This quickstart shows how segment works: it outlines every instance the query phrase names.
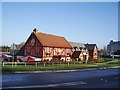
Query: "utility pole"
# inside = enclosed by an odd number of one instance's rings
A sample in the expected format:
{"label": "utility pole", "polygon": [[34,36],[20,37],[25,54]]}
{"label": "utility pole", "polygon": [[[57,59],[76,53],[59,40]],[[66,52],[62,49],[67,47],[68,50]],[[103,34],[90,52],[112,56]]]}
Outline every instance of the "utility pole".
{"label": "utility pole", "polygon": [[13,68],[14,56],[14,46],[15,44],[13,42],[13,53],[12,62],[12,66]]}

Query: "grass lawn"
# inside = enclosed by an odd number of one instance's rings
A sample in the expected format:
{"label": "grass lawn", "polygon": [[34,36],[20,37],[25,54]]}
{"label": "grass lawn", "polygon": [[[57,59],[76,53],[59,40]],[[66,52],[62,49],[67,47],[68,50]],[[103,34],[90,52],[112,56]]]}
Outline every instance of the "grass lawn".
{"label": "grass lawn", "polygon": [[101,68],[105,68],[106,66],[106,68],[115,66],[119,66],[118,61],[119,63],[120,59],[113,59],[115,60],[110,61],[112,60],[108,60],[107,62],[101,63],[87,64],[74,64],[76,65],[72,64],[69,64],[69,67],[68,64],[60,64],[59,66],[57,65],[47,65],[45,66],[41,65],[43,66],[39,65],[38,66],[32,65],[25,65],[27,66],[23,65],[19,65],[11,67],[13,66],[11,65],[4,65],[6,66],[2,67],[2,71],[4,73],[5,72],[9,72],[24,71],[46,71],[53,70],[51,71],[60,70],[73,70],[88,69],[93,69],[97,68],[97,69]]}
{"label": "grass lawn", "polygon": [[97,65],[104,64],[114,64],[112,63],[117,64],[119,64],[120,63],[120,59],[114,59],[112,60],[106,61],[102,63],[96,63]]}
{"label": "grass lawn", "polygon": [[11,65],[7,65],[1,69],[3,70],[1,71],[5,72],[9,72],[22,71],[41,71],[54,70],[69,70],[82,69],[95,68],[99,65],[86,65],[82,66],[78,65],[72,66],[74,65],[70,66],[51,66],[41,67],[37,66],[39,67],[28,65],[30,66],[25,66],[21,65],[14,67],[11,66]]}

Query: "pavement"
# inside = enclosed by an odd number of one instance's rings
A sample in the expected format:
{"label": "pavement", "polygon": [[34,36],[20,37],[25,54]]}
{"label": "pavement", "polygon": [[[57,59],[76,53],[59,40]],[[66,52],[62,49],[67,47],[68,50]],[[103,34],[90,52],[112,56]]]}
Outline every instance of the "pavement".
{"label": "pavement", "polygon": [[120,85],[119,84],[120,75],[119,74],[120,68],[110,68],[108,69],[90,70],[80,71],[62,72],[57,72],[39,73],[20,73],[2,74],[2,88],[5,89],[16,89],[21,88],[19,89],[26,88],[58,88],[119,88]]}

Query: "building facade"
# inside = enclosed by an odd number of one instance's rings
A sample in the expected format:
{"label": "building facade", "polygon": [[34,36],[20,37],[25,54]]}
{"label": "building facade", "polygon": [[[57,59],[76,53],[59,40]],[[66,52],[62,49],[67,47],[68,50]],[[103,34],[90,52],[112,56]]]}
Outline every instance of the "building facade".
{"label": "building facade", "polygon": [[98,59],[98,49],[96,44],[85,44],[85,45],[89,52],[89,60],[96,59]]}
{"label": "building facade", "polygon": [[107,46],[107,51],[111,53],[112,54],[117,51],[120,50],[120,41],[115,41],[111,40]]}
{"label": "building facade", "polygon": [[23,47],[24,56],[32,56],[41,58],[44,62],[44,60],[49,60],[49,61],[53,59],[66,60],[73,60],[71,59],[72,53],[72,47],[64,37],[54,35],[37,32],[39,31],[36,29],[34,29],[30,36]]}
{"label": "building facade", "polygon": [[76,59],[77,60],[83,61],[83,62],[88,60],[89,58],[89,54],[88,50],[83,43],[69,42],[73,49],[72,50],[72,58]]}

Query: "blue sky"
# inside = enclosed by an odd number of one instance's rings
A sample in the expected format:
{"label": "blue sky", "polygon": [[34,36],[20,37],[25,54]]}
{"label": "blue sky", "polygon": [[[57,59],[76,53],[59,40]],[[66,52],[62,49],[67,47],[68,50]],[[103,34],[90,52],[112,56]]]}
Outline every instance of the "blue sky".
{"label": "blue sky", "polygon": [[44,2],[46,3],[40,2],[22,2],[15,2],[3,2],[2,5],[2,22],[3,28],[2,26],[3,33],[3,37],[2,44],[5,45],[9,45],[9,46],[13,43],[19,44],[20,43],[24,41],[25,42],[34,28],[36,28],[41,32],[65,37],[68,41],[71,41],[83,43],[96,43],[98,46],[98,48],[102,48],[103,46],[107,45],[110,40],[117,40],[118,38],[118,3],[116,2],[60,2],[56,3],[52,2]]}

